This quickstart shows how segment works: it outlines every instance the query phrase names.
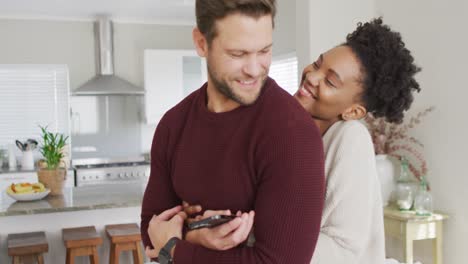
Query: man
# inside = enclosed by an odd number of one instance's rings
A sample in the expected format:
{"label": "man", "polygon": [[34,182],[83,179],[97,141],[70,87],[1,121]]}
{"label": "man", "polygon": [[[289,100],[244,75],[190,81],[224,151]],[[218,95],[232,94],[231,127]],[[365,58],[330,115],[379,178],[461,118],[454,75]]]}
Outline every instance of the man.
{"label": "man", "polygon": [[[144,244],[150,257],[159,257],[160,263],[292,263],[296,264],[309,263],[314,250],[319,230],[324,197],[324,175],[322,142],[320,134],[311,119],[297,102],[271,79],[267,77],[271,59],[273,22],[275,11],[275,0],[196,0],[197,27],[193,30],[193,38],[198,54],[207,59],[208,73],[208,82],[165,114],[155,132],[152,148],[151,175],[143,200],[141,230]],[[182,227],[186,215],[181,212],[182,201],[202,206],[225,214],[240,211],[236,219],[215,228],[192,231],[182,241]],[[240,241],[244,241],[251,229],[255,217],[254,235],[256,240],[254,247],[236,246]],[[209,249],[215,243],[222,243],[224,251],[217,251]],[[205,212],[205,216],[214,212]]]}

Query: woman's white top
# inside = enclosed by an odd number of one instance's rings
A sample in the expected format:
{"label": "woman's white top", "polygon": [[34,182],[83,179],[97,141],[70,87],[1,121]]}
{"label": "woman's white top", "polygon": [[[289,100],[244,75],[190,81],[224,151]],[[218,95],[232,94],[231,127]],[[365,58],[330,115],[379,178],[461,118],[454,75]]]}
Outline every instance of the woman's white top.
{"label": "woman's white top", "polygon": [[385,243],[383,221],[383,210],[380,191],[380,185],[377,174],[375,157],[373,145],[370,135],[366,127],[360,121],[340,121],[331,126],[323,137],[325,156],[326,198],[321,223],[321,230],[311,263],[316,264],[383,264],[385,260]]}

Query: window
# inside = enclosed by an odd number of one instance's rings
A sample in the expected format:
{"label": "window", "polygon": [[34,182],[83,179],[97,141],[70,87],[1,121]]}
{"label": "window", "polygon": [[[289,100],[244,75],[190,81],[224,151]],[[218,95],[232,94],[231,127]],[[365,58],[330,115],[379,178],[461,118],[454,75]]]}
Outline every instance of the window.
{"label": "window", "polygon": [[40,133],[39,125],[44,126],[48,126],[49,131],[63,133],[69,136],[69,89],[68,68],[64,65],[19,65],[0,64],[0,145],[5,145],[14,144],[16,139],[23,141],[29,138],[35,139],[39,139]]}
{"label": "window", "polygon": [[295,54],[288,54],[283,56],[279,57],[273,59],[270,69],[269,76],[275,80],[278,84],[280,86],[291,94],[293,94],[297,91],[298,87],[298,63],[297,58]]}

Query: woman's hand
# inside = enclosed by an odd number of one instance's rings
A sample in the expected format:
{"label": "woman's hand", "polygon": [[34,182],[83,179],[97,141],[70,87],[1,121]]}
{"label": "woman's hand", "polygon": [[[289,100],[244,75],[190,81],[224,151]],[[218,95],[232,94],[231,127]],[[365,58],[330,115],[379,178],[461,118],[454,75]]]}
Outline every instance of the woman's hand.
{"label": "woman's hand", "polygon": [[148,246],[145,250],[146,255],[150,258],[154,258],[158,256],[159,252],[164,245],[173,237],[178,237],[180,240],[182,237],[182,228],[185,220],[188,216],[182,210],[182,206],[177,206],[167,210],[158,215],[154,215],[149,223],[148,230],[148,234],[154,249],[150,249]]}
{"label": "woman's hand", "polygon": [[[254,219],[254,211],[250,211],[249,213],[244,213],[238,212],[236,218],[222,225],[212,228],[203,228],[187,232],[185,239],[190,242],[214,250],[227,250],[233,248],[246,241],[253,225]],[[207,210],[202,216],[198,216],[195,218],[189,219],[188,221],[200,220],[215,215],[231,215],[230,210],[222,211],[213,211]]]}
{"label": "woman's hand", "polygon": [[[191,205],[185,201],[183,201],[182,206],[184,211],[188,217],[190,217],[199,213],[202,211],[202,206],[200,205]],[[194,218],[189,218],[187,220],[193,219]]]}

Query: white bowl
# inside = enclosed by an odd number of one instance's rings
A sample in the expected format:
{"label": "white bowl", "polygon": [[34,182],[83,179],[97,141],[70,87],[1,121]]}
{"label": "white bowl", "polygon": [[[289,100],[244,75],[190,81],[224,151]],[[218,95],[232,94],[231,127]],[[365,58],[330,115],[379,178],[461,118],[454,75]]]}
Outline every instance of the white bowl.
{"label": "white bowl", "polygon": [[19,194],[15,193],[6,192],[10,197],[18,201],[33,201],[42,199],[47,196],[50,192],[50,189],[46,189],[46,190],[42,192],[32,193]]}

